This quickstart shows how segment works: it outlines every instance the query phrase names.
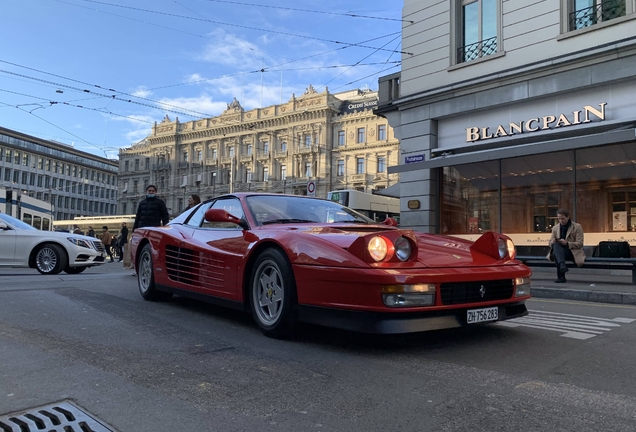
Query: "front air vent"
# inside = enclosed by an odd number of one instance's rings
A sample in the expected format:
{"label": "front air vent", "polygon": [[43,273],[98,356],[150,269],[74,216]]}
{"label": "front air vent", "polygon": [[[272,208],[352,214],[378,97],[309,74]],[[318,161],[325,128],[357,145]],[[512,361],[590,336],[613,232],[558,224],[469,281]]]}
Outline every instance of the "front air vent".
{"label": "front air vent", "polygon": [[513,294],[514,288],[512,279],[505,279],[503,280],[479,281],[447,283],[442,283],[440,286],[442,305],[450,305],[484,302],[507,299],[511,298]]}

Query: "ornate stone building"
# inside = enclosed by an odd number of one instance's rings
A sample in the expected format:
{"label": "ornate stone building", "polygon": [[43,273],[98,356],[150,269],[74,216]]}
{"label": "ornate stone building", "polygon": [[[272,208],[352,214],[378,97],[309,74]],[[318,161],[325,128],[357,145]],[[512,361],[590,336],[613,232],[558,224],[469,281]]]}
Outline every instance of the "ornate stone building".
{"label": "ornate stone building", "polygon": [[377,105],[377,92],[357,90],[334,94],[326,90],[319,94],[310,85],[300,97],[293,96],[287,103],[246,111],[235,98],[220,116],[181,123],[166,116],[159,124],[155,123],[149,136],[140,142],[120,151],[120,169],[119,173],[120,197],[119,207],[121,214],[133,213],[148,184],[156,184],[160,194],[166,201],[172,215],[178,214],[187,204],[187,196],[197,194],[204,200],[226,193],[246,191],[257,191],[306,195],[309,181],[315,184],[317,197],[326,198],[328,191],[348,188],[371,192],[396,184],[399,177],[387,174],[388,166],[397,165],[399,144],[385,119],[374,115],[372,111]]}

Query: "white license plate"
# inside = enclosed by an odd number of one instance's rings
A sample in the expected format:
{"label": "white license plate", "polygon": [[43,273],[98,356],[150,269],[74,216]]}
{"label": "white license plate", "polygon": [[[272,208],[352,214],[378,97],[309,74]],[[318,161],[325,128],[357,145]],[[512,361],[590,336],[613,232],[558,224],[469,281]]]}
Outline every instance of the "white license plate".
{"label": "white license plate", "polygon": [[489,308],[477,309],[467,311],[467,323],[470,324],[477,323],[481,322],[494,321],[498,320],[498,307],[493,307]]}

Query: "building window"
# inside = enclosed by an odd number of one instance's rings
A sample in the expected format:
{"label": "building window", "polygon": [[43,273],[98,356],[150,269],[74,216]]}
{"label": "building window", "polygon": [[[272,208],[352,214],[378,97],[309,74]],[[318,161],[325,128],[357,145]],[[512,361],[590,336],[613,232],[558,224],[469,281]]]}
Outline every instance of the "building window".
{"label": "building window", "polygon": [[22,165],[28,167],[29,165],[29,156],[28,154],[24,154],[23,156]]}
{"label": "building window", "polygon": [[11,162],[12,154],[12,150],[6,150],[5,161],[9,163]]}
{"label": "building window", "polygon": [[338,131],[338,145],[340,146],[344,146],[345,144],[345,132],[343,129],[342,131]]}
{"label": "building window", "polygon": [[19,165],[20,163],[21,157],[21,153],[17,152],[16,151],[14,158],[14,164]]}
{"label": "building window", "polygon": [[5,168],[4,179],[4,181],[8,181],[7,182],[11,180],[11,176],[12,170],[9,168]]}
{"label": "building window", "polygon": [[269,151],[269,142],[266,141],[262,143],[263,149],[263,154],[267,154]]}
{"label": "building window", "polygon": [[27,185],[28,183],[28,172],[22,172],[22,184]]}
{"label": "building window", "polygon": [[234,156],[234,147],[229,147],[229,154],[230,158],[233,158]]}
{"label": "building window", "polygon": [[286,152],[287,150],[287,144],[284,140],[281,144],[281,150],[282,152]]}
{"label": "building window", "polygon": [[212,150],[212,159],[217,159],[217,149],[215,148],[213,149]]}
{"label": "building window", "polygon": [[135,159],[134,163],[135,169],[135,171],[139,171],[140,164],[139,163],[139,159]]}
{"label": "building window", "polygon": [[344,176],[344,160],[338,160],[337,163],[337,176]]}
{"label": "building window", "polygon": [[287,173],[286,165],[282,165],[281,168],[281,180],[286,180],[286,171]]}
{"label": "building window", "polygon": [[129,161],[125,161],[124,173],[125,172],[129,172]]}
{"label": "building window", "polygon": [[182,162],[188,162],[188,152],[186,151],[185,150],[182,154]]}
{"label": "building window", "polygon": [[202,161],[202,152],[201,150],[197,150],[197,161],[200,162]]}
{"label": "building window", "polygon": [[358,128],[357,133],[357,143],[364,143],[365,141],[365,128]]}
{"label": "building window", "polygon": [[212,186],[216,185],[217,174],[218,173],[214,172],[212,173],[211,174],[210,185]]}
{"label": "building window", "polygon": [[627,9],[625,0],[569,0],[568,25],[570,31],[591,26],[600,22],[608,21],[626,15]]}
{"label": "building window", "polygon": [[499,0],[460,0],[461,2],[459,25],[458,32],[457,63],[462,63],[496,53],[498,50],[498,37],[497,32],[499,19],[498,12]]}
{"label": "building window", "polygon": [[386,170],[386,158],[384,157],[378,157],[377,162],[377,172],[380,173],[384,173]]}
{"label": "building window", "polygon": [[378,135],[378,140],[386,140],[387,138],[386,129],[386,125],[379,125],[378,128],[378,132],[377,137]]}
{"label": "building window", "polygon": [[252,145],[250,144],[251,145],[247,145],[247,153],[245,153],[249,156],[253,155],[252,154]]}
{"label": "building window", "polygon": [[150,169],[150,158],[145,158],[145,169],[148,170]]}
{"label": "building window", "polygon": [[263,167],[263,181],[267,182],[268,180],[269,182],[269,170],[266,166],[264,169]]}
{"label": "building window", "polygon": [[310,162],[306,162],[305,165],[305,177],[310,178],[312,175],[311,164]]}
{"label": "building window", "polygon": [[305,147],[310,147],[311,145],[311,135],[309,134],[307,135],[305,135]]}
{"label": "building window", "polygon": [[357,158],[356,159],[356,173],[359,174],[364,174],[365,172],[365,168],[364,159],[363,157],[359,157]]}
{"label": "building window", "polygon": [[252,181],[252,171],[250,169],[246,169],[246,182],[248,182],[248,183]]}

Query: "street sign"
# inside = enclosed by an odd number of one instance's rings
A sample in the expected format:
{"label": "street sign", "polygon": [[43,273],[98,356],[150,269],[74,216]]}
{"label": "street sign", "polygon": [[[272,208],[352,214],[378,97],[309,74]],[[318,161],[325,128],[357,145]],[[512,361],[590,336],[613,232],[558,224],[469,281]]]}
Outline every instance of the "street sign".
{"label": "street sign", "polygon": [[316,185],[315,181],[308,181],[307,184],[307,196],[313,197],[317,196],[315,195],[316,191]]}
{"label": "street sign", "polygon": [[425,156],[422,154],[419,155],[405,156],[405,162],[406,164],[411,163],[420,162],[425,160]]}

